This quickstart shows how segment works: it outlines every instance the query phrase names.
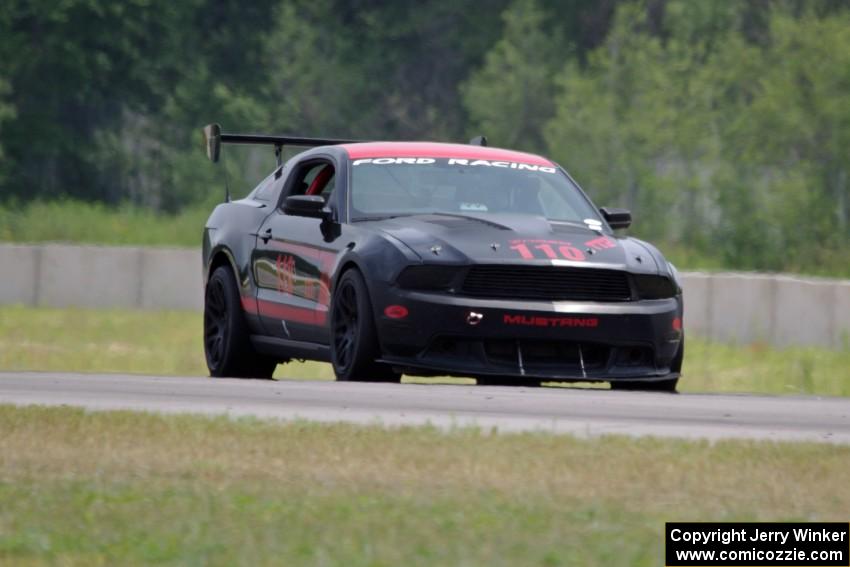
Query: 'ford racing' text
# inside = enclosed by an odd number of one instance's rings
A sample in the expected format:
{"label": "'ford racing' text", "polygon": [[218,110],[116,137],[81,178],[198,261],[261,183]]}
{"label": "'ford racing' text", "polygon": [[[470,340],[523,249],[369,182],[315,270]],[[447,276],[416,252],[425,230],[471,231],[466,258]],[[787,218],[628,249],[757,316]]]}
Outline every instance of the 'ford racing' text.
{"label": "'ford racing' text", "polygon": [[490,167],[512,169],[530,171],[536,171],[554,174],[558,170],[554,167],[508,161],[476,159],[456,158],[440,159],[421,157],[382,157],[378,158],[365,158],[354,160],[351,165],[356,166],[365,164],[382,165],[421,165],[442,164],[451,166]]}

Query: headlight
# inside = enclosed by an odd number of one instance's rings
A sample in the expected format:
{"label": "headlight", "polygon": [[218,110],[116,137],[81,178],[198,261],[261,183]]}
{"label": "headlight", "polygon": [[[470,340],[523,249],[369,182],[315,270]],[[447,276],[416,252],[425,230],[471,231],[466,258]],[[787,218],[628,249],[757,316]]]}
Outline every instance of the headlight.
{"label": "headlight", "polygon": [[419,266],[411,266],[403,270],[396,280],[397,285],[405,289],[424,290],[440,290],[444,291],[452,288],[456,277],[460,272],[460,268],[447,266],[437,266],[421,265]]}
{"label": "headlight", "polygon": [[679,291],[682,289],[682,284],[680,276],[678,270],[671,262],[667,262],[670,269],[670,272],[673,278],[674,283]]}
{"label": "headlight", "polygon": [[638,295],[641,299],[659,299],[668,298],[676,296],[678,289],[675,283],[669,278],[665,276],[643,275],[634,275],[633,277]]}

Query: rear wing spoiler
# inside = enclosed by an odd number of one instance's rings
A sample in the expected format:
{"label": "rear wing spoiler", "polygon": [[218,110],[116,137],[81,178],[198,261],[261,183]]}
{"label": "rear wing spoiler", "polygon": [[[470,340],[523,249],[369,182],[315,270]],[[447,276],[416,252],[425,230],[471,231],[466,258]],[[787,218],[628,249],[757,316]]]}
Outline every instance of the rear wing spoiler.
{"label": "rear wing spoiler", "polygon": [[[353,140],[326,138],[317,138],[286,136],[222,133],[220,125],[216,123],[212,123],[203,128],[207,156],[214,163],[219,162],[221,143],[237,144],[270,145],[274,147],[277,165],[282,165],[282,150],[284,146],[293,146],[312,147],[362,142],[365,140]],[[470,145],[488,146],[487,138],[482,135],[469,140]]]}
{"label": "rear wing spoiler", "polygon": [[207,156],[214,163],[219,162],[221,144],[238,144],[269,145],[274,147],[277,164],[282,165],[282,150],[284,146],[292,146],[313,147],[358,142],[358,140],[351,140],[324,138],[315,138],[303,137],[222,133],[220,124],[215,123],[204,126],[203,131]]}

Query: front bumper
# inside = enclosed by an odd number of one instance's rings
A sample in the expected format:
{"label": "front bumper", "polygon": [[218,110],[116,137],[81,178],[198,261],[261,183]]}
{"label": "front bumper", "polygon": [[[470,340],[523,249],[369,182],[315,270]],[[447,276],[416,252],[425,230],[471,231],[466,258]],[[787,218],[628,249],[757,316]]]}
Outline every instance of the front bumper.
{"label": "front bumper", "polygon": [[[422,375],[490,376],[513,376],[534,379],[595,381],[661,380],[677,377],[679,369],[671,367],[683,338],[681,329],[682,297],[614,303],[585,302],[510,301],[470,298],[450,294],[400,290],[389,285],[372,296],[383,361],[401,369],[406,373]],[[393,319],[384,312],[391,305],[405,306],[407,317]]]}

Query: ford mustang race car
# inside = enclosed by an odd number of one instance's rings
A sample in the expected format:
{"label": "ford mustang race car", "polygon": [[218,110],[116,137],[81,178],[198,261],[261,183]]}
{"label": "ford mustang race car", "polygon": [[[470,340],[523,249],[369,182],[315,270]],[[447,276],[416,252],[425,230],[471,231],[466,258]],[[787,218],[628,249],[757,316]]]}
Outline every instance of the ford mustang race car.
{"label": "ford mustang race car", "polygon": [[[624,209],[597,208],[563,168],[542,156],[489,147],[481,137],[468,144],[409,142],[362,142],[222,133],[217,124],[204,128],[208,157],[217,162],[222,143],[272,145],[279,164],[247,197],[219,204],[208,219],[203,235],[203,267],[205,287],[204,347],[211,376],[270,378],[277,364],[298,358],[331,362],[338,380],[399,381],[401,374],[469,376],[484,384],[533,385],[553,381],[608,381],[613,388],[675,391],[684,353],[682,290],[675,269],[652,244],[614,233],[631,225],[631,214]],[[284,146],[310,147],[284,163],[280,156]]]}

